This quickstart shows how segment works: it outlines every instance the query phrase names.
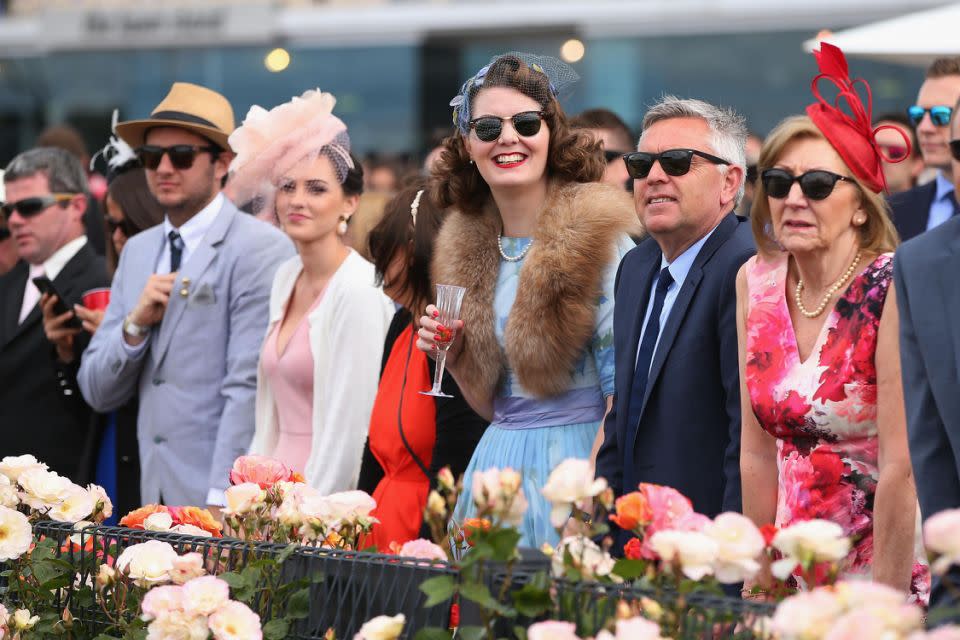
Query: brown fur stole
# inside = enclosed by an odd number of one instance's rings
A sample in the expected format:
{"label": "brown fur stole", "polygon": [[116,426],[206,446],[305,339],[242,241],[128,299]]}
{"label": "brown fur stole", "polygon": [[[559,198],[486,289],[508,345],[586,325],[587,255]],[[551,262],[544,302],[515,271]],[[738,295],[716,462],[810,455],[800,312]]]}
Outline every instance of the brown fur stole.
{"label": "brown fur stole", "polygon": [[606,185],[573,183],[560,186],[551,184],[543,211],[539,215],[532,245],[521,268],[516,298],[505,329],[505,350],[500,348],[494,330],[495,315],[493,303],[500,262],[497,238],[503,224],[492,198],[480,215],[451,211],[438,235],[432,272],[436,283],[461,285],[467,288],[461,312],[465,325],[463,350],[457,364],[458,382],[492,398],[503,376],[508,360],[522,386],[539,398],[554,396],[568,389],[577,362],[594,332],[597,301],[601,292],[602,277],[613,256],[615,244],[625,234],[640,234],[640,224],[628,193]]}

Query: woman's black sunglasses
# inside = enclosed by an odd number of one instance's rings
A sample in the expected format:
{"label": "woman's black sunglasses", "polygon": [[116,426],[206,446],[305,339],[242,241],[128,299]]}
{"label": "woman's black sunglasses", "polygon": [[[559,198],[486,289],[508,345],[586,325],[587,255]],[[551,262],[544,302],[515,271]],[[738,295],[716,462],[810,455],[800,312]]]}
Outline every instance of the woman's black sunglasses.
{"label": "woman's black sunglasses", "polygon": [[3,203],[0,207],[0,211],[8,220],[14,211],[18,212],[22,217],[26,218],[34,216],[39,214],[51,206],[58,203],[63,204],[68,202],[78,194],[68,193],[54,193],[47,196],[42,196],[25,198],[16,202],[8,203]]}
{"label": "woman's black sunglasses", "polygon": [[217,147],[182,144],[166,147],[151,145],[140,146],[136,151],[138,157],[144,168],[155,171],[159,166],[164,155],[168,155],[174,168],[181,170],[189,169],[193,164],[198,154],[204,152],[215,154],[221,150]]}
{"label": "woman's black sunglasses", "polygon": [[661,167],[665,173],[671,176],[682,176],[689,172],[693,156],[696,155],[718,165],[729,165],[730,162],[719,157],[695,149],[670,149],[656,154],[645,152],[634,152],[623,155],[629,175],[635,179],[643,179],[647,178],[655,162],[659,161]]}
{"label": "woman's black sunglasses", "polygon": [[838,181],[855,182],[852,178],[847,177],[823,170],[812,170],[796,176],[783,169],[772,168],[762,171],[761,178],[767,196],[778,199],[782,199],[787,197],[794,182],[799,182],[801,190],[804,196],[812,200],[823,200],[831,194]]}
{"label": "woman's black sunglasses", "polygon": [[470,121],[469,125],[474,131],[478,139],[484,142],[490,142],[497,139],[501,134],[504,121],[510,120],[514,129],[519,136],[530,137],[535,135],[540,131],[543,111],[528,111],[519,113],[509,117],[503,118],[495,116],[481,116]]}
{"label": "woman's black sunglasses", "polygon": [[125,218],[119,221],[114,219],[108,215],[104,213],[104,220],[111,235],[119,228],[125,236],[130,237],[138,232],[133,227],[129,220]]}
{"label": "woman's black sunglasses", "polygon": [[955,139],[950,141],[949,145],[951,150],[952,155],[955,160],[960,161],[960,139]]}

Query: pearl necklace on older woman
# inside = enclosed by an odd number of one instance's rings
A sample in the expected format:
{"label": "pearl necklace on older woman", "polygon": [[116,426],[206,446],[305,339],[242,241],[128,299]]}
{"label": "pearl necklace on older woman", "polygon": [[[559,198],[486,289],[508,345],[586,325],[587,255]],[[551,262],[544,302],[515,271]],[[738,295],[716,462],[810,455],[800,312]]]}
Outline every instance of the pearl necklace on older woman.
{"label": "pearl necklace on older woman", "polygon": [[833,295],[842,289],[853,275],[861,259],[862,251],[858,250],[853,260],[846,270],[836,282],[828,288],[818,306],[812,311],[808,311],[803,304],[801,296],[804,286],[803,279],[798,277],[798,281],[795,292],[795,301],[797,308],[804,317],[812,319],[822,314]]}

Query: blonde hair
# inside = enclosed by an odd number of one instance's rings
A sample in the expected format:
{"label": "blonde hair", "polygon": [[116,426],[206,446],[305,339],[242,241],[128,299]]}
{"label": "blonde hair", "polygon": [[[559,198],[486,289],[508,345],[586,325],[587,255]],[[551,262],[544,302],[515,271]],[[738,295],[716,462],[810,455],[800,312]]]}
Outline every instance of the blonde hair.
{"label": "blonde hair", "polygon": [[[847,172],[857,186],[861,199],[861,203],[867,219],[858,229],[860,236],[860,247],[866,255],[893,252],[899,243],[899,237],[891,219],[889,207],[883,195],[869,190],[848,168]],[[762,148],[759,161],[759,173],[774,166],[783,154],[788,145],[797,140],[808,139],[826,139],[808,116],[792,116],[783,120],[767,137]],[[751,213],[751,223],[757,249],[761,254],[769,256],[782,251],[773,236],[771,216],[768,200],[761,178],[758,176]]]}

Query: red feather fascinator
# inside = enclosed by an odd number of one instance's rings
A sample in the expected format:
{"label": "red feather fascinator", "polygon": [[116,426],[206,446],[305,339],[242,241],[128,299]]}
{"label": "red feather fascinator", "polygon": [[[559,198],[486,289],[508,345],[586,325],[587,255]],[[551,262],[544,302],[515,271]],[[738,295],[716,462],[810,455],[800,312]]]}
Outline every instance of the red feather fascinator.
{"label": "red feather fascinator", "polygon": [[[908,136],[898,128],[888,125],[872,128],[872,95],[868,83],[862,79],[850,80],[847,62],[843,53],[838,47],[822,41],[819,51],[813,51],[820,70],[810,87],[817,102],[806,107],[806,113],[842,158],[856,177],[871,190],[878,193],[886,189],[881,161],[901,162],[910,156],[911,142]],[[875,134],[882,129],[893,129],[902,135],[909,152],[899,159],[889,158],[875,141]],[[817,86],[822,78],[837,86],[838,94],[832,104],[823,98]],[[857,89],[857,84],[861,84],[866,94],[866,104],[862,101]]]}

